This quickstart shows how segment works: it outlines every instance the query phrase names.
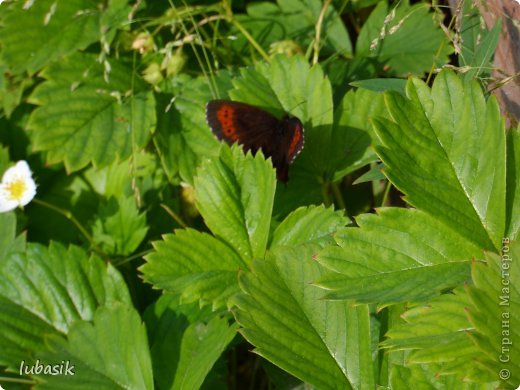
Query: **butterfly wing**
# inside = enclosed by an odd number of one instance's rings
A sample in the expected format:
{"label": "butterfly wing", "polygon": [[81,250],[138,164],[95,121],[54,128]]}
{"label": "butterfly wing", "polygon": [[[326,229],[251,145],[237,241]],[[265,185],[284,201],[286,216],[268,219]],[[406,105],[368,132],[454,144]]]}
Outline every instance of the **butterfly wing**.
{"label": "butterfly wing", "polygon": [[288,167],[300,153],[304,146],[304,130],[303,125],[299,119],[295,117],[285,117],[283,120],[283,130],[279,148],[275,150],[272,156],[273,161],[273,165],[277,167],[277,176],[280,181],[287,182],[288,178]]}
{"label": "butterfly wing", "polygon": [[277,170],[277,176],[279,180],[286,182],[288,178],[288,166],[302,149],[303,145],[303,128],[300,121],[296,118],[285,118],[281,120],[261,109],[244,103],[224,100],[211,100],[206,107],[206,119],[212,131],[219,140],[224,140],[229,144],[238,143],[243,146],[244,152],[250,150],[255,154],[260,148],[266,157],[272,157],[273,165]]}
{"label": "butterfly wing", "polygon": [[224,140],[230,145],[236,142],[243,146],[245,152],[249,150],[255,153],[258,149],[262,149],[265,155],[271,156],[276,144],[275,134],[276,128],[280,126],[280,120],[269,113],[256,107],[244,103],[221,100],[211,100],[206,107],[206,115],[207,121],[212,131],[219,140]]}

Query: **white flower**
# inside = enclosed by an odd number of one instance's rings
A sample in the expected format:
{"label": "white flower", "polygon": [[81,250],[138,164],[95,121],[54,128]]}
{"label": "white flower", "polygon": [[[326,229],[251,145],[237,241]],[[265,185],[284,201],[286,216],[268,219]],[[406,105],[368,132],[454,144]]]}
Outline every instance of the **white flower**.
{"label": "white flower", "polygon": [[2,182],[0,184],[0,212],[6,212],[14,209],[19,206],[22,207],[28,204],[34,197],[36,193],[36,185],[32,177],[32,173],[26,161],[20,161],[14,166],[6,170],[2,178]]}

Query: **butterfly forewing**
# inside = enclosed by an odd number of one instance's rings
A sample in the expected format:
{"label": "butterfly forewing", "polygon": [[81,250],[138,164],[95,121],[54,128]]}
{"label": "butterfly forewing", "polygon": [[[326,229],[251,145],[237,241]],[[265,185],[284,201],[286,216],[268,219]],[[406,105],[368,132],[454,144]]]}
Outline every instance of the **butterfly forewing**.
{"label": "butterfly forewing", "polygon": [[303,126],[297,118],[291,118],[287,117],[281,120],[269,113],[257,107],[242,103],[223,100],[213,100],[207,103],[206,112],[206,118],[211,129],[219,140],[224,140],[231,145],[236,142],[243,145],[244,152],[250,150],[256,153],[260,148],[266,157],[272,157],[272,161],[277,170],[277,178],[282,181],[287,181],[288,166],[303,148]]}

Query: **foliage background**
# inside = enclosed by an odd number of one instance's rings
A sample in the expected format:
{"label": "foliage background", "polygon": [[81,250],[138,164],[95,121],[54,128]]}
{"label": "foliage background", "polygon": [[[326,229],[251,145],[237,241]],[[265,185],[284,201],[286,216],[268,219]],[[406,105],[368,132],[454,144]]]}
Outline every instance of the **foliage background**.
{"label": "foliage background", "polygon": [[[500,22],[488,31],[471,1],[460,2],[461,15],[454,19],[443,5],[423,2],[282,0],[276,2],[76,0],[12,1],[0,4],[0,173],[21,158],[29,161],[39,187],[36,199],[24,209],[0,215],[0,383],[6,388],[212,388],[422,388],[514,388],[520,384],[519,319],[518,229],[520,225],[519,128],[506,129],[495,98],[487,92],[493,54],[501,29]],[[215,97],[251,103],[281,117],[286,111],[302,120],[305,128],[305,148],[290,169],[288,184],[277,183],[270,160],[218,143],[205,124],[204,105]],[[27,364],[72,362],[75,376],[20,375],[20,362]]]}

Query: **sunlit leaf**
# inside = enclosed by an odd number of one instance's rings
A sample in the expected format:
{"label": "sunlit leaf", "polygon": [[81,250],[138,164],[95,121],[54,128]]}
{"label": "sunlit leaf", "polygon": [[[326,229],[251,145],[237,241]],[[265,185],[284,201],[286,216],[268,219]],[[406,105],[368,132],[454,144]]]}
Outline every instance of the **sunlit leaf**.
{"label": "sunlit leaf", "polygon": [[245,338],[255,346],[255,352],[302,380],[322,389],[349,388],[353,387],[369,388],[374,386],[368,307],[362,305],[354,308],[343,302],[333,302],[320,299],[321,291],[309,283],[320,275],[321,270],[312,258],[313,247],[306,247],[295,250],[287,248],[277,251],[272,260],[255,262],[252,273],[243,273],[240,280],[243,293],[235,297],[233,301],[237,307],[235,314],[238,322],[243,328],[242,332]]}
{"label": "sunlit leaf", "polygon": [[46,152],[48,164],[63,162],[68,171],[75,171],[84,167],[91,162],[97,166],[104,166],[113,162],[118,158],[127,159],[135,148],[142,148],[146,144],[155,125],[155,106],[153,94],[144,90],[145,86],[127,67],[116,61],[111,62],[112,69],[108,75],[109,82],[104,81],[103,68],[91,55],[74,55],[52,65],[42,74],[46,81],[39,85],[30,97],[31,102],[39,106],[31,115],[28,126],[33,132],[34,149]]}
{"label": "sunlit leaf", "polygon": [[186,230],[177,230],[175,234],[165,235],[162,241],[154,242],[155,251],[145,257],[147,263],[141,267],[145,280],[157,287],[173,293],[179,293],[185,302],[192,302],[200,299],[204,302],[212,302],[214,307],[225,306],[227,299],[239,290],[237,277],[238,269],[247,267],[240,256],[228,245],[212,236],[190,229]]}
{"label": "sunlit leaf", "polygon": [[431,91],[424,82],[412,78],[407,87],[408,99],[397,93],[387,93],[386,102],[393,120],[375,120],[376,130],[383,145],[376,148],[386,167],[385,174],[404,194],[407,202],[429,213],[450,226],[455,227],[465,237],[485,249],[496,250],[499,246],[505,230],[506,211],[505,206],[506,180],[506,147],[504,127],[496,99],[492,97],[486,101],[478,83],[465,84],[452,71],[443,71],[436,78]]}
{"label": "sunlit leaf", "polygon": [[[487,264],[475,262],[472,267],[472,277],[474,284],[465,289],[459,288],[425,303],[415,305],[402,316],[406,322],[390,329],[383,347],[393,350],[410,350],[407,360],[411,371],[417,371],[416,365],[422,365],[422,369],[438,375],[452,377],[450,381],[478,383],[492,385],[496,388],[496,383],[502,379],[501,384],[513,388],[519,381],[518,374],[518,351],[508,343],[519,336],[516,325],[520,322],[520,292],[517,288],[520,276],[518,265],[510,260],[519,256],[518,244],[511,242],[504,242],[505,253],[501,257],[493,253],[487,256]],[[395,380],[404,381],[396,377]]]}
{"label": "sunlit leaf", "polygon": [[66,335],[74,322],[80,320],[91,321],[97,308],[102,305],[111,306],[119,302],[131,304],[127,288],[121,276],[112,266],[104,264],[99,258],[93,257],[89,258],[85,252],[78,247],[72,246],[67,249],[60,244],[53,243],[47,248],[39,244],[29,244],[26,253],[15,252],[0,261],[0,297],[3,308],[0,312],[0,322],[4,324],[5,333],[0,339],[0,349],[5,352],[0,354],[6,360],[2,363],[19,369],[20,360],[16,360],[21,356],[28,360],[43,348],[43,339],[45,334]]}
{"label": "sunlit leaf", "polygon": [[195,182],[197,206],[206,223],[213,233],[228,242],[247,263],[254,257],[263,257],[267,244],[276,183],[274,170],[269,162],[259,153],[254,157],[249,153],[245,156],[241,147],[234,146],[231,150],[224,144],[219,158],[205,161],[199,170]]}
{"label": "sunlit leaf", "polygon": [[446,288],[456,286],[470,278],[470,263],[473,258],[482,258],[482,250],[454,230],[447,227],[427,214],[418,210],[395,208],[383,208],[378,210],[378,215],[370,214],[360,215],[355,219],[360,228],[346,228],[338,231],[334,236],[339,246],[330,246],[321,251],[316,260],[335,272],[325,275],[318,281],[319,285],[329,290],[327,297],[338,299],[354,299],[362,302],[391,303],[428,298]]}
{"label": "sunlit leaf", "polygon": [[278,226],[274,232],[270,247],[283,246],[294,246],[305,243],[312,242],[323,244],[332,241],[332,233],[349,222],[349,220],[343,216],[341,212],[335,212],[322,206],[311,206],[306,208],[302,207],[289,214]]}
{"label": "sunlit leaf", "polygon": [[507,237],[512,241],[518,238],[520,227],[520,200],[520,124],[516,129],[512,129],[508,132],[507,143],[507,191],[506,195],[507,219],[507,225],[505,237]]}
{"label": "sunlit leaf", "polygon": [[153,383],[152,366],[145,327],[138,314],[133,307],[119,304],[112,307],[101,307],[95,313],[91,322],[85,321],[78,321],[72,324],[67,337],[67,341],[55,337],[50,340],[51,351],[40,355],[42,364],[49,364],[64,361],[74,365],[74,375],[42,375],[38,378],[43,381],[38,388],[49,389],[122,389],[127,388],[154,389]]}

